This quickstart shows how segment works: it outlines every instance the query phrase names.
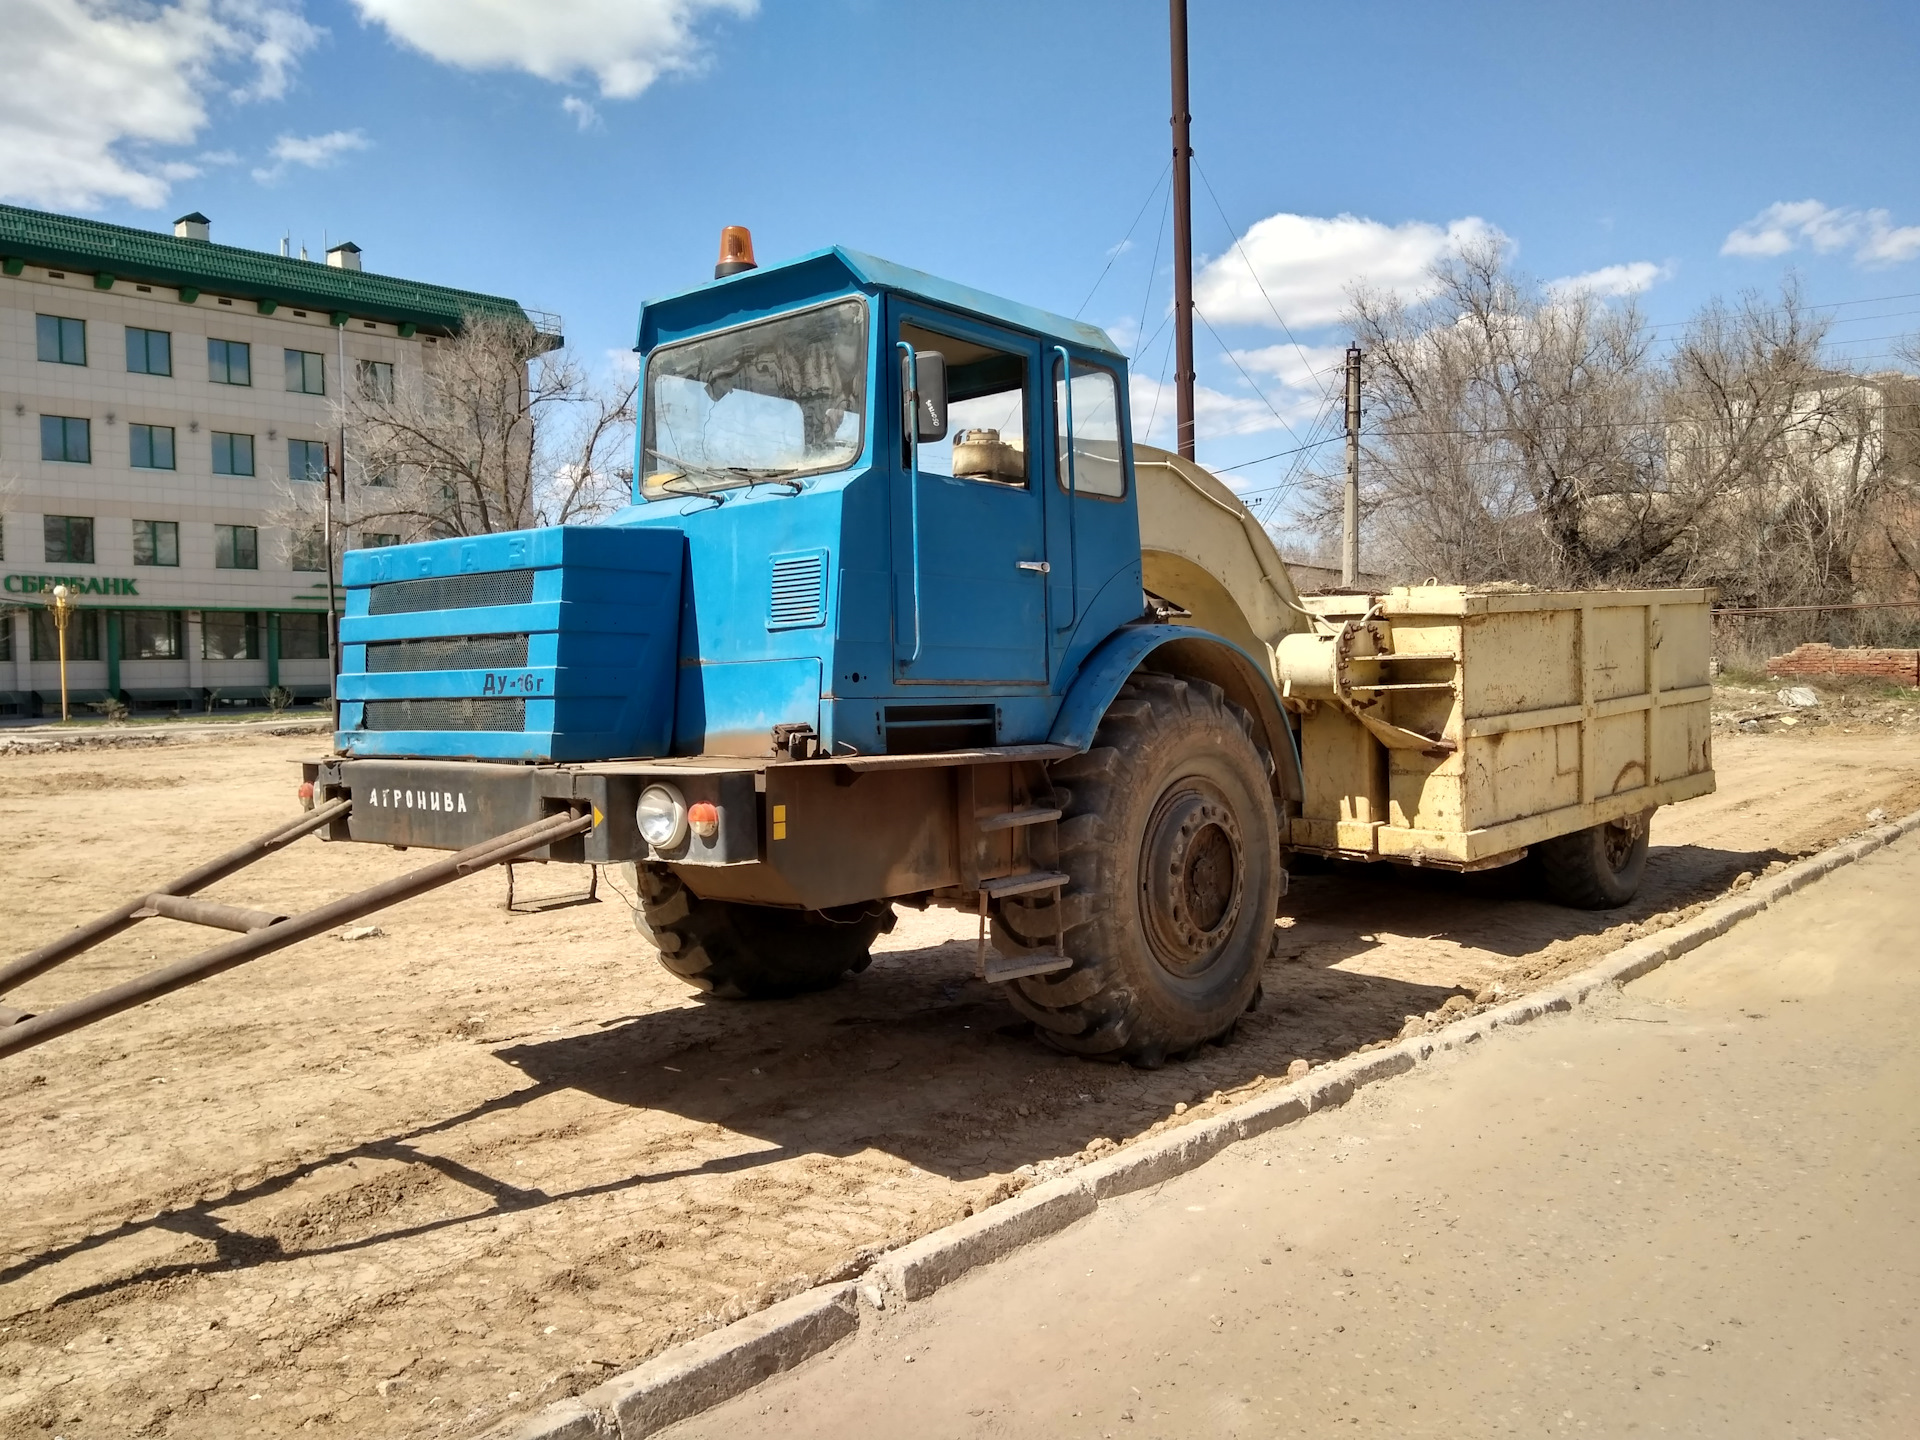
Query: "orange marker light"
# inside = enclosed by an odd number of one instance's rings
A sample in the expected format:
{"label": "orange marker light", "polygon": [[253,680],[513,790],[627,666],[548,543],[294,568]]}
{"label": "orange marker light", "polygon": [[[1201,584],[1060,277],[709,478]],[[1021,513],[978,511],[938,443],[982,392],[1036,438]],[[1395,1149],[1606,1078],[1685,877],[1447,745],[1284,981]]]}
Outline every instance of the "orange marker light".
{"label": "orange marker light", "polygon": [[716,279],[757,268],[749,228],[742,226],[726,226],[721,233],[719,254],[714,273]]}
{"label": "orange marker light", "polygon": [[711,840],[717,833],[719,822],[719,812],[717,807],[710,802],[700,801],[690,805],[687,814],[688,824],[693,833],[704,839]]}

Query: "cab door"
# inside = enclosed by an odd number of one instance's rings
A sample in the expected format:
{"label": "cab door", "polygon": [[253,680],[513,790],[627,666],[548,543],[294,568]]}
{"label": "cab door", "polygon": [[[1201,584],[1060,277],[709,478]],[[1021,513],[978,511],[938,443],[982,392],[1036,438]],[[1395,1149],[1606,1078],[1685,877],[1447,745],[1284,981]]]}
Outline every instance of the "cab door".
{"label": "cab door", "polygon": [[[894,673],[898,684],[1045,686],[1049,667],[1045,494],[1037,458],[1043,448],[1040,345],[1031,338],[911,301],[896,298],[889,306],[887,369],[894,401],[892,540],[894,583]],[[908,350],[944,356],[948,404],[946,433],[938,440],[914,442],[912,416],[906,410]]]}

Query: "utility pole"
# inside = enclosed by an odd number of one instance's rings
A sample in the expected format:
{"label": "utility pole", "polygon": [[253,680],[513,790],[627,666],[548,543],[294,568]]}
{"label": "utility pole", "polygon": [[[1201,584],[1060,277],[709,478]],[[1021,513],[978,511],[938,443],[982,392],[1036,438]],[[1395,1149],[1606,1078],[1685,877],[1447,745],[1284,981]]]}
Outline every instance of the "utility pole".
{"label": "utility pole", "polygon": [[1172,196],[1174,235],[1174,323],[1176,354],[1177,452],[1188,461],[1195,458],[1195,442],[1190,162],[1191,152],[1188,89],[1187,0],[1170,0],[1173,157],[1172,164]]}
{"label": "utility pole", "polygon": [[1351,345],[1347,350],[1345,375],[1346,471],[1344,497],[1342,563],[1342,588],[1355,588],[1359,582],[1359,443],[1361,420],[1361,348]]}

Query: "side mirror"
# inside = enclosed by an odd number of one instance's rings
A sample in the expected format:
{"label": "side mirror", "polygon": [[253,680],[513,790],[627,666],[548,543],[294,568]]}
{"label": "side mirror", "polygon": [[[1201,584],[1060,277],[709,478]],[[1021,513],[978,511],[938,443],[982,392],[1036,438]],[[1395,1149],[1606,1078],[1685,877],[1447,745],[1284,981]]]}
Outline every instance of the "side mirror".
{"label": "side mirror", "polygon": [[[913,370],[917,376],[917,391],[911,397],[917,428],[917,440],[922,443],[936,442],[945,438],[948,428],[948,393],[945,355],[940,351],[914,351]],[[902,356],[902,389],[904,395],[911,388],[906,358]]]}

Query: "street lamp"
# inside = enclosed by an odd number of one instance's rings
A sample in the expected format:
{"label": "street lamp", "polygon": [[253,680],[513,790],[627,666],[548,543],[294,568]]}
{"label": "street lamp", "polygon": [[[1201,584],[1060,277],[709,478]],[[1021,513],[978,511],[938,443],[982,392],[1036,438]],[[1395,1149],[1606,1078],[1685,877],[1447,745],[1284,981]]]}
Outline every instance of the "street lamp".
{"label": "street lamp", "polygon": [[62,722],[69,720],[67,661],[67,630],[74,608],[68,586],[63,584],[54,586],[50,608],[57,631],[60,675]]}

